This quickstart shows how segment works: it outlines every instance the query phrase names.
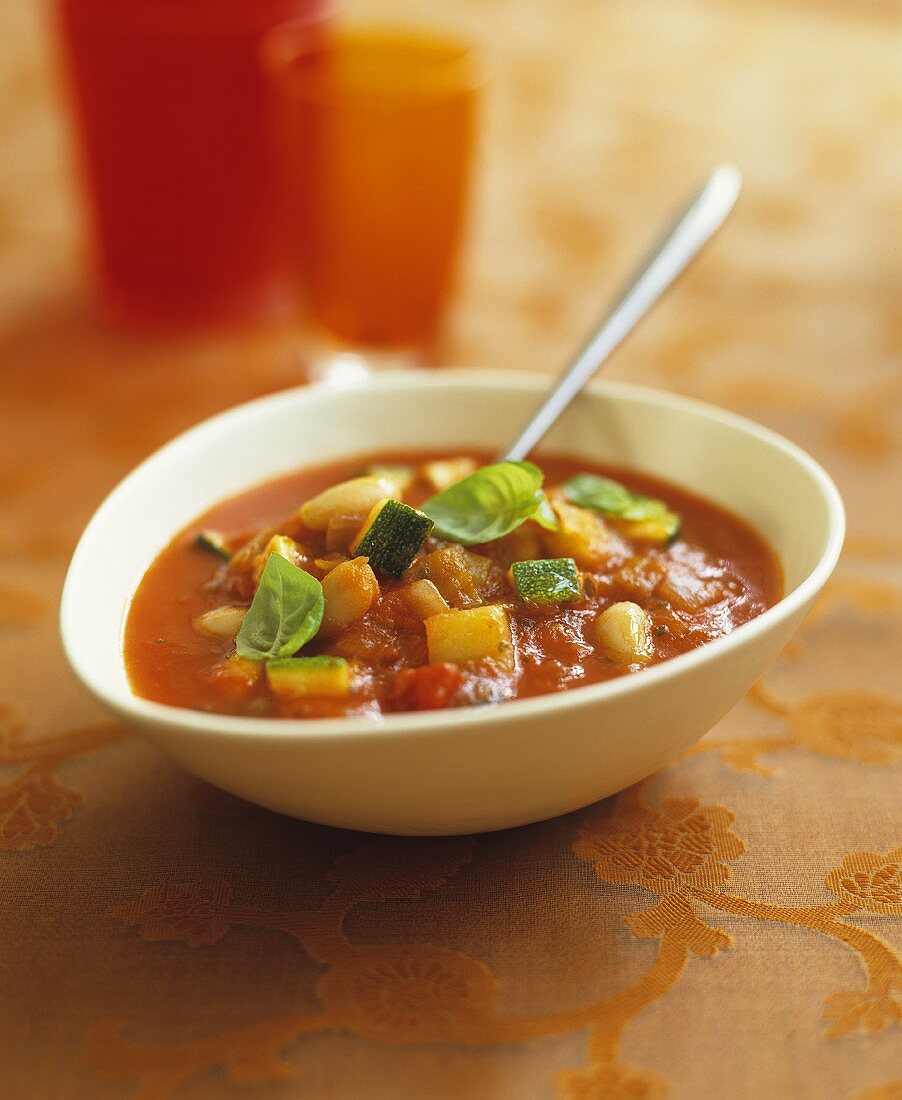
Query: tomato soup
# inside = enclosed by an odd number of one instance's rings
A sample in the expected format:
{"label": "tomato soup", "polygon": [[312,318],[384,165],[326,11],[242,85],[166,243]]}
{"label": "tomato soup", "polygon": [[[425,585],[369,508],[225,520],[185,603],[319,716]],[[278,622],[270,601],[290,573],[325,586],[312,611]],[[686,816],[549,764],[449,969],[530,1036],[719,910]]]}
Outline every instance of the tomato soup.
{"label": "tomato soup", "polygon": [[773,605],[783,593],[780,568],[770,547],[746,523],[719,507],[661,480],[564,456],[541,456],[541,469],[529,463],[492,463],[486,455],[468,454],[377,453],[298,471],[221,502],[184,529],[154,561],[134,596],[124,635],[125,662],[133,689],[141,697],[196,710],[275,718],[351,716],[487,704],[568,690],[636,673],[729,633]]}

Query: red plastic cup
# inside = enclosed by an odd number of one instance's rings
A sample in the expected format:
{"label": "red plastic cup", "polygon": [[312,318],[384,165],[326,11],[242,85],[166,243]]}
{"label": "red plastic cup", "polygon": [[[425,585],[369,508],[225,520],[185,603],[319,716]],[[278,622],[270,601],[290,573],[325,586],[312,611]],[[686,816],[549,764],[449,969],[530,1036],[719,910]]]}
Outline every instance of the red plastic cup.
{"label": "red plastic cup", "polygon": [[118,318],[148,326],[232,325],[270,320],[288,306],[286,277],[280,258],[275,157],[268,128],[267,91],[258,60],[259,43],[266,30],[287,20],[306,24],[313,35],[324,32],[332,9],[326,0],[57,0],[58,18],[65,49],[95,238],[95,265],[104,303]]}

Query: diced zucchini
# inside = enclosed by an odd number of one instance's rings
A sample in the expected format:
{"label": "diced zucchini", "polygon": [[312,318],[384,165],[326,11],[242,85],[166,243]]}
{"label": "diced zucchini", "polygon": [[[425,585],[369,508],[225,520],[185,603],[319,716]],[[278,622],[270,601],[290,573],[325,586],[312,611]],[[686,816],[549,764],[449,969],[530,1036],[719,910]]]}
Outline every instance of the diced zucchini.
{"label": "diced zucchini", "polygon": [[626,520],[617,523],[616,527],[629,538],[633,540],[661,545],[668,545],[678,537],[682,525],[681,516],[666,509],[658,516],[649,519],[632,521]]}
{"label": "diced zucchini", "polygon": [[430,580],[422,579],[415,582],[403,589],[403,593],[412,610],[420,619],[424,620],[434,615],[449,611],[449,606],[434,583]]}
{"label": "diced zucchini", "polygon": [[324,612],[320,632],[327,637],[336,637],[352,623],[366,614],[379,595],[378,581],[366,557],[358,557],[350,561],[343,562],[327,573],[322,582],[324,601]]}
{"label": "diced zucchini", "polygon": [[478,466],[477,462],[472,458],[466,457],[458,457],[450,459],[437,460],[424,464],[421,470],[421,474],[424,479],[435,491],[440,492],[446,489],[474,473]]}
{"label": "diced zucchini", "polygon": [[205,637],[222,640],[233,639],[238,633],[247,612],[247,607],[229,606],[223,606],[198,615],[192,618],[192,626],[196,633]]}
{"label": "diced zucchini", "polygon": [[269,688],[281,699],[290,700],[314,696],[340,697],[348,694],[350,689],[350,666],[344,658],[330,656],[290,657],[267,661],[266,675]]}
{"label": "diced zucchini", "polygon": [[363,471],[366,476],[375,477],[392,485],[394,497],[400,498],[413,482],[415,475],[414,469],[410,465],[390,463],[386,464],[372,464]]}
{"label": "diced zucchini", "polygon": [[593,624],[596,643],[606,656],[623,663],[646,663],[653,654],[650,634],[650,622],[647,614],[639,605],[630,601],[623,601],[611,605],[597,615]]}
{"label": "diced zucchini", "polygon": [[371,566],[398,580],[413,560],[434,525],[432,520],[423,513],[393,499],[386,499],[379,502],[373,507],[352,547],[352,553],[369,557]]}
{"label": "diced zucchini", "polygon": [[519,599],[526,601],[549,602],[570,602],[579,600],[581,596],[579,575],[573,557],[513,562],[511,569],[511,574]]}
{"label": "diced zucchini", "polygon": [[505,609],[497,605],[489,605],[484,607],[465,610],[455,610],[433,615],[425,620],[429,661],[434,664],[446,662],[463,665],[479,659],[488,658],[511,670],[514,664],[514,648],[509,621]]}
{"label": "diced zucchini", "polygon": [[227,561],[232,557],[233,551],[225,535],[213,530],[203,530],[196,535],[195,543],[198,548],[215,553]]}

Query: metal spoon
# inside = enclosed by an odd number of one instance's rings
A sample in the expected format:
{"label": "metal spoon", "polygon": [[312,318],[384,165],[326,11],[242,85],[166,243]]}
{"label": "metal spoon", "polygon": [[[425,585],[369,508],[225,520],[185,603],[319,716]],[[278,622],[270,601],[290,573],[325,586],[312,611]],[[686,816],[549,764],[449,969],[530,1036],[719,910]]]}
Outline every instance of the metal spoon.
{"label": "metal spoon", "polygon": [[524,459],[539,442],[564,410],[637,323],[718,230],[735,204],[741,187],[741,174],[734,165],[724,164],[715,169],[702,188],[670,225],[612,309],[571,364],[564,371],[538,409],[514,441],[499,457],[498,461]]}

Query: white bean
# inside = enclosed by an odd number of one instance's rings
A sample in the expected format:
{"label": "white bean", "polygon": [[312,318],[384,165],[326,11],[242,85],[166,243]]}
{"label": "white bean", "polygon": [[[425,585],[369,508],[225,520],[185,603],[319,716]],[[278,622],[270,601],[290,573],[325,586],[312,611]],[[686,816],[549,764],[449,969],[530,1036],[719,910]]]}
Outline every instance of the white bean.
{"label": "white bean", "polygon": [[221,640],[233,638],[238,634],[247,611],[246,607],[228,606],[223,606],[196,616],[192,619],[192,626],[195,632],[203,636]]}
{"label": "white bean", "polygon": [[449,606],[433,582],[426,579],[416,581],[402,590],[413,612],[424,620],[432,615],[449,611]]}
{"label": "white bean", "polygon": [[349,561],[343,562],[330,571],[323,579],[324,613],[320,632],[326,637],[334,637],[352,623],[366,614],[379,594],[378,581],[366,557],[359,557]]}
{"label": "white bean", "polygon": [[594,624],[595,641],[606,655],[624,663],[646,663],[652,655],[648,615],[640,606],[630,601],[622,601],[610,606],[596,616]]}
{"label": "white bean", "polygon": [[326,530],[331,518],[336,515],[367,515],[379,501],[392,496],[395,487],[390,480],[380,477],[365,476],[348,480],[331,487],[306,502],[300,510],[300,519],[309,530]]}

